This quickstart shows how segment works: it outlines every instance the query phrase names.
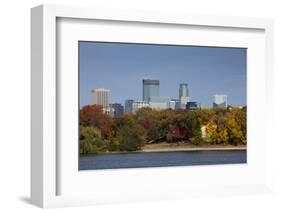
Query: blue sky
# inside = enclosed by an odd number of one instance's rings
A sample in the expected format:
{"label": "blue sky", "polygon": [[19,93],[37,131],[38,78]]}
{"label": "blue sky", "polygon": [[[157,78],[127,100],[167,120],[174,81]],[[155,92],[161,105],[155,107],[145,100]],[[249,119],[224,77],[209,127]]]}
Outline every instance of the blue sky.
{"label": "blue sky", "polygon": [[246,105],[246,64],[247,50],[244,48],[228,48],[206,47],[183,46],[161,45],[133,44],[90,42],[79,42],[80,97],[80,106],[90,104],[92,89],[101,87],[111,89],[112,97],[112,102],[124,104],[125,99],[142,100],[142,79],[156,79],[160,80],[160,96],[168,98],[178,98],[179,83],[188,83],[191,100],[200,102],[204,107],[212,107],[212,96],[215,94],[226,94],[228,97],[228,104],[237,106]]}

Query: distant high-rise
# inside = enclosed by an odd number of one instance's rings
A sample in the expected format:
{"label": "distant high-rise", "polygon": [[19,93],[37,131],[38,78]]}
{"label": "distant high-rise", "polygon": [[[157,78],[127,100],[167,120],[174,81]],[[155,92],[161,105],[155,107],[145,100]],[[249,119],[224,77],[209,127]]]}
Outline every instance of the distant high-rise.
{"label": "distant high-rise", "polygon": [[108,108],[111,100],[111,90],[109,89],[102,88],[98,88],[93,90],[92,91],[92,104],[95,104],[100,105],[104,108]]}
{"label": "distant high-rise", "polygon": [[125,101],[125,113],[128,113],[133,111],[133,104],[135,101],[131,99],[129,99]]}
{"label": "distant high-rise", "polygon": [[109,105],[111,106],[109,107],[113,108],[113,109],[114,113],[113,111],[114,116],[120,116],[124,114],[124,109],[123,105],[122,105],[119,103],[114,103]]}
{"label": "distant high-rise", "polygon": [[186,83],[181,83],[179,89],[179,99],[182,97],[189,97],[189,95],[188,84]]}
{"label": "distant high-rise", "polygon": [[148,102],[151,97],[159,97],[160,95],[160,84],[159,80],[144,79],[143,82],[143,101]]}
{"label": "distant high-rise", "polygon": [[181,109],[185,109],[186,107],[187,102],[189,102],[190,101],[189,94],[188,84],[184,83],[181,83],[179,89],[179,95],[180,107]]}
{"label": "distant high-rise", "polygon": [[214,95],[213,104],[213,108],[227,108],[227,95]]}

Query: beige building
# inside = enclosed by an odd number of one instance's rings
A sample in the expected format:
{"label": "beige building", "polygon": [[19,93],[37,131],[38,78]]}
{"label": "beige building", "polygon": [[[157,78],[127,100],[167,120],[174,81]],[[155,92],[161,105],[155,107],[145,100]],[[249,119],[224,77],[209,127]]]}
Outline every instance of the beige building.
{"label": "beige building", "polygon": [[104,109],[109,108],[109,104],[111,103],[111,90],[109,89],[102,88],[98,88],[96,89],[95,89],[91,91],[92,93],[92,99],[91,103],[94,104],[101,105]]}

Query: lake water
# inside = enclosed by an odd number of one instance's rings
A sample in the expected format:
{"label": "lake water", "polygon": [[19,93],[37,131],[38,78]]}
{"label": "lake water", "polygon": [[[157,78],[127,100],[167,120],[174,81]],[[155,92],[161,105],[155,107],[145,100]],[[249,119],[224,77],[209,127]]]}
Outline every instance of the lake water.
{"label": "lake water", "polygon": [[158,152],[136,153],[109,154],[88,155],[80,157],[79,165],[79,169],[82,170],[110,169],[125,168],[134,168],[157,167],[180,166],[203,165],[226,164],[231,164],[246,163],[247,159],[247,154],[246,150],[235,150],[231,151],[190,151]]}

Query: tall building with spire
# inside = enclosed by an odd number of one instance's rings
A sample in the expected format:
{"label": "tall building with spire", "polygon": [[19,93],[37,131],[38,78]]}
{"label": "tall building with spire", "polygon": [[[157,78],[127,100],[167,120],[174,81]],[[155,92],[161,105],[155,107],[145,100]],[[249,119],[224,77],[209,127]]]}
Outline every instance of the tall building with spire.
{"label": "tall building with spire", "polygon": [[179,87],[179,97],[180,107],[181,109],[185,109],[186,107],[187,102],[189,102],[190,101],[189,94],[188,84],[186,83],[181,83]]}

